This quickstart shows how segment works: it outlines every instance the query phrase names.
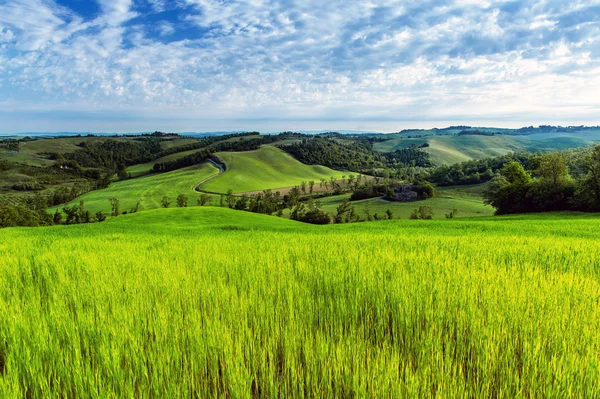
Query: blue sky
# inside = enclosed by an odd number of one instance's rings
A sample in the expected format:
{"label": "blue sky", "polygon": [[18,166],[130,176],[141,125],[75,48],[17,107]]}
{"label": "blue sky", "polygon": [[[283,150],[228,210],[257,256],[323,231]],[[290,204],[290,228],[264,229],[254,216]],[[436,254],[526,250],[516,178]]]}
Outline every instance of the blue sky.
{"label": "blue sky", "polygon": [[600,124],[600,0],[519,0],[503,1],[481,0],[293,0],[0,0],[0,133],[31,131],[103,131],[118,132],[160,130],[172,131],[349,129],[385,131],[456,124],[515,126],[546,124]]}

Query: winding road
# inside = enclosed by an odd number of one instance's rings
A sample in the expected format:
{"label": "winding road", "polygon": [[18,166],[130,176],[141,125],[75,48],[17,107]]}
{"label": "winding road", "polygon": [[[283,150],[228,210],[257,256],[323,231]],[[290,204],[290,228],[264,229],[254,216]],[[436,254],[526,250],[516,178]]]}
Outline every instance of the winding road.
{"label": "winding road", "polygon": [[200,186],[210,180],[221,175],[225,171],[222,165],[208,158],[207,162],[211,164],[217,168],[219,172],[215,174],[207,178],[206,178],[197,184],[193,187],[193,190],[197,192],[203,192],[213,194],[219,194],[221,193],[216,193],[204,191],[199,189]]}

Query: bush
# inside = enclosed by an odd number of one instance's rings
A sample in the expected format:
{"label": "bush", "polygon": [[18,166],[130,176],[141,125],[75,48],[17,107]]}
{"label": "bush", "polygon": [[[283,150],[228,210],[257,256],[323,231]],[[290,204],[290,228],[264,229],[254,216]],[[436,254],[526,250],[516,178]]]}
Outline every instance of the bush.
{"label": "bush", "polygon": [[307,212],[299,220],[306,223],[315,224],[327,224],[331,223],[331,217],[324,211],[319,209],[315,209]]}

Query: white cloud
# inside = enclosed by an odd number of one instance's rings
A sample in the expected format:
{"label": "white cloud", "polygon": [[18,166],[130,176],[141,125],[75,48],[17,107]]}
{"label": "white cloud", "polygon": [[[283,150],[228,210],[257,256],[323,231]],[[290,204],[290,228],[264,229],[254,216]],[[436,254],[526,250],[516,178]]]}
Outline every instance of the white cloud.
{"label": "white cloud", "polygon": [[[508,115],[518,119],[554,117],[577,117],[576,104],[583,104],[581,117],[589,117],[600,110],[599,82],[600,9],[589,2],[529,1],[395,1],[373,0],[361,2],[307,0],[303,1],[251,0],[243,1],[183,0],[191,10],[177,22],[191,24],[205,33],[203,37],[168,42],[175,31],[175,21],[162,21],[151,27],[126,25],[135,15],[131,0],[98,0],[103,14],[89,22],[49,1],[25,0],[0,6],[0,66],[1,100],[7,110],[119,111],[137,115],[151,114],[171,117],[243,119],[262,118],[387,120],[396,118],[441,119],[503,118]],[[161,12],[174,3],[152,0],[152,12]],[[159,31],[161,38],[152,36],[151,31]]]}

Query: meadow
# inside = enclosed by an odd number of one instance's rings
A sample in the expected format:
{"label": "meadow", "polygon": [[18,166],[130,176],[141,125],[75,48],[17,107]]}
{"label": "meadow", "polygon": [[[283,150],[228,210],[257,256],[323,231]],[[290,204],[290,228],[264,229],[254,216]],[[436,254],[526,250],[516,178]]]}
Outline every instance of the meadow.
{"label": "meadow", "polygon": [[284,188],[300,185],[302,181],[314,181],[318,184],[321,178],[329,180],[332,176],[340,180],[342,176],[350,174],[346,172],[338,171],[322,166],[316,165],[306,165],[298,161],[288,154],[278,148],[269,145],[265,145],[256,151],[238,152],[223,152],[215,154],[226,164],[226,172],[200,186],[200,189],[210,192],[225,193],[230,189],[235,193],[241,193],[259,190]]}
{"label": "meadow", "polygon": [[[443,187],[436,188],[436,196],[425,200],[410,202],[399,202],[387,201],[382,198],[375,198],[350,202],[363,219],[365,218],[364,208],[369,204],[371,212],[383,217],[388,209],[392,212],[393,218],[400,219],[408,219],[413,211],[421,206],[428,206],[433,209],[433,219],[444,219],[449,212],[457,211],[454,217],[468,217],[491,216],[495,213],[492,207],[484,205],[481,193],[484,185],[471,186]],[[335,217],[337,208],[341,203],[343,199],[350,198],[350,194],[341,195],[322,198],[320,200],[323,210]]]}
{"label": "meadow", "polygon": [[176,199],[179,194],[183,194],[188,197],[190,205],[196,205],[196,201],[200,194],[194,190],[195,186],[205,179],[218,174],[218,168],[208,163],[159,174],[155,174],[122,181],[114,182],[106,189],[92,191],[79,197],[67,204],[58,206],[48,211],[53,212],[57,209],[78,205],[80,201],[84,201],[85,208],[94,213],[101,211],[106,214],[110,214],[111,210],[109,198],[114,197],[120,200],[120,211],[129,211],[141,200],[139,210],[146,210],[160,207],[163,196],[170,198],[171,206],[176,206]]}
{"label": "meadow", "polygon": [[114,218],[104,223],[44,228],[15,228],[0,230],[0,397],[17,397],[459,397],[534,398],[539,397],[597,397],[600,374],[600,219],[598,215],[563,214],[427,221],[389,221],[343,225],[313,226],[278,218],[218,208],[160,209]]}

